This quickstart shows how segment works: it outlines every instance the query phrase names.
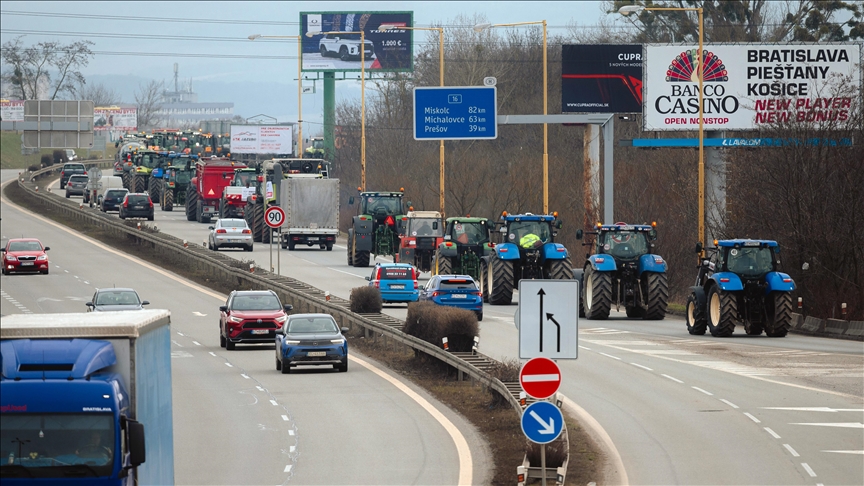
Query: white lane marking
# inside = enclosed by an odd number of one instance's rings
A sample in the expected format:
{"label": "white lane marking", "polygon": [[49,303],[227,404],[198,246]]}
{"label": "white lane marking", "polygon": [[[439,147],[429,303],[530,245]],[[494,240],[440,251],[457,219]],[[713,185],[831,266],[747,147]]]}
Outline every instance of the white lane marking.
{"label": "white lane marking", "polygon": [[629,363],[632,365],[643,369],[649,371],[653,371],[653,369],[636,363]]}
{"label": "white lane marking", "polygon": [[832,413],[837,412],[864,412],[864,409],[835,409],[827,407],[761,407],[762,409],[777,410],[796,411],[819,412],[828,412]]}
{"label": "white lane marking", "polygon": [[171,357],[174,358],[192,358],[193,356],[192,354],[185,351],[172,351],[171,353]]}
{"label": "white lane marking", "polygon": [[274,400],[270,399],[272,400],[269,400],[272,405],[274,406],[278,406],[278,403]]}
{"label": "white lane marking", "polygon": [[598,353],[600,354],[617,360],[621,360],[621,358],[605,353],[601,352]]}
{"label": "white lane marking", "polygon": [[286,465],[284,469],[284,472],[287,473],[292,469],[292,465]]}
{"label": "white lane marking", "polygon": [[684,382],[678,379],[668,375],[664,374],[660,375],[678,383],[682,383],[683,384]]}
{"label": "white lane marking", "polygon": [[582,349],[589,350],[590,350],[592,349],[581,345],[577,346]]}
{"label": "white lane marking", "polygon": [[185,334],[181,333],[183,332],[177,331],[177,334],[181,336],[185,336]]}
{"label": "white lane marking", "polygon": [[249,376],[245,374],[241,374],[241,376],[245,379],[250,379],[250,377]]}
{"label": "white lane marking", "polygon": [[[289,419],[287,415],[281,415],[281,416],[284,422],[285,421],[289,421]],[[289,434],[292,435],[293,435],[293,433]]]}
{"label": "white lane marking", "polygon": [[215,357],[217,355],[213,352],[209,352],[209,354]]}
{"label": "white lane marking", "polygon": [[855,454],[864,455],[864,450],[859,451],[849,450],[824,450],[820,452],[832,453],[853,454]]}
{"label": "white lane marking", "polygon": [[174,340],[172,340],[172,344],[173,344],[179,347],[184,347],[176,341]]}
{"label": "white lane marking", "polygon": [[359,278],[366,278],[363,276],[357,275],[352,273],[336,269],[337,268],[328,267],[324,267],[331,270],[345,274],[353,276]]}
{"label": "white lane marking", "polygon": [[289,448],[289,452],[292,453],[294,453],[296,449],[296,446],[290,446]]}
{"label": "white lane marking", "polygon": [[230,363],[227,362],[225,363],[224,364],[229,367],[233,367],[234,366]]}
{"label": "white lane marking", "polygon": [[781,437],[781,436],[768,427],[764,427],[764,431],[765,430],[776,439],[780,439]]}
{"label": "white lane marking", "polygon": [[745,412],[744,415],[751,419],[752,420],[756,423],[761,423],[761,421],[750,413]]}
{"label": "white lane marking", "polygon": [[849,428],[864,429],[864,424],[860,423],[790,423],[790,425],[798,425],[821,426],[830,427]]}
{"label": "white lane marking", "polygon": [[193,315],[201,317],[205,317],[208,315],[194,310]]}
{"label": "white lane marking", "polygon": [[533,375],[522,375],[522,382],[536,382],[559,381],[560,379],[560,374],[535,374]]}
{"label": "white lane marking", "polygon": [[733,408],[738,409],[739,407],[733,403],[725,399],[718,399],[721,401],[725,403]]}
{"label": "white lane marking", "polygon": [[710,396],[713,396],[713,394],[705,390],[695,386],[691,386],[691,388]]}
{"label": "white lane marking", "polygon": [[192,341],[195,345],[200,346],[202,345],[200,343],[196,341]]}
{"label": "white lane marking", "polygon": [[289,430],[288,432],[289,436],[294,436],[295,434],[294,430]]}
{"label": "white lane marking", "polygon": [[562,395],[563,400],[563,405],[591,430],[599,436],[598,438],[605,446],[607,453],[611,455],[609,462],[618,473],[618,477],[620,484],[628,485],[629,481],[623,461],[617,448],[607,432],[598,421],[583,408],[567,397]]}
{"label": "white lane marking", "polygon": [[86,281],[83,282],[88,285],[90,284],[90,282]]}
{"label": "white lane marking", "polygon": [[817,477],[816,473],[813,470],[807,463],[801,463],[802,466],[807,472],[811,477]]}
{"label": "white lane marking", "polygon": [[790,453],[793,457],[800,457],[800,453],[799,455],[789,444],[783,444],[784,448],[786,448]]}
{"label": "white lane marking", "polygon": [[256,387],[258,390],[263,392],[264,391],[265,391],[263,387],[260,386],[256,386]]}
{"label": "white lane marking", "polygon": [[448,433],[455,444],[459,461],[458,485],[472,485],[473,461],[470,449],[465,438],[456,426],[445,416],[425,399],[410,388],[401,382],[363,360],[352,354],[350,359],[389,382],[398,389],[407,395],[417,403],[430,414],[445,430]]}
{"label": "white lane marking", "polygon": [[68,270],[64,270],[65,273],[69,273],[69,271]]}

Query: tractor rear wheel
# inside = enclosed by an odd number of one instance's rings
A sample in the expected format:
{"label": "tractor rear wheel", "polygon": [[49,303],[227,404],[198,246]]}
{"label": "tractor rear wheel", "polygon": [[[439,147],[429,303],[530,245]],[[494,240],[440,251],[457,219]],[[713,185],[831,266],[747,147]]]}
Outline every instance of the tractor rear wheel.
{"label": "tractor rear wheel", "polygon": [[491,267],[488,273],[489,277],[489,303],[493,305],[509,305],[512,301],[514,273],[513,264],[511,261],[507,261],[496,258],[491,259]]}
{"label": "tractor rear wheel", "polygon": [[122,179],[122,185],[131,192],[135,192],[133,191],[132,190],[132,177],[131,173],[127,172],[124,171],[121,177]]}
{"label": "tractor rear wheel", "polygon": [[569,255],[562,260],[554,260],[549,263],[548,274],[550,279],[561,280],[571,280],[573,277],[572,263]]}
{"label": "tractor rear wheel", "polygon": [[707,329],[707,322],[703,306],[699,304],[697,297],[695,293],[691,293],[686,302],[685,309],[686,320],[688,332],[692,335],[704,335]]}
{"label": "tractor rear wheel", "polygon": [[198,198],[194,207],[195,215],[195,221],[202,223],[203,221],[203,211],[202,202],[200,198]]}
{"label": "tractor rear wheel", "polygon": [[610,273],[606,272],[599,272],[595,270],[589,265],[585,270],[584,274],[583,299],[582,299],[586,318],[593,320],[604,320],[608,318],[611,309],[612,297],[612,279]]}
{"label": "tractor rear wheel", "polygon": [[263,224],[263,205],[255,202],[247,203],[247,209],[244,215],[244,217],[252,233],[254,242],[262,242],[262,237],[261,228]]}
{"label": "tractor rear wheel", "polygon": [[735,295],[720,289],[714,285],[710,290],[708,296],[708,324],[711,334],[716,337],[727,337],[732,335],[738,320],[737,300]]}
{"label": "tractor rear wheel", "polygon": [[440,275],[453,275],[453,267],[452,260],[448,257],[444,257],[436,254],[437,262],[437,273]]}
{"label": "tractor rear wheel", "polygon": [[163,199],[162,210],[165,211],[173,211],[174,199],[174,190],[166,190],[163,195]]}
{"label": "tractor rear wheel", "polygon": [[141,193],[145,191],[146,187],[146,181],[144,177],[136,174],[133,178],[133,184],[134,190],[130,191],[136,193]]}
{"label": "tractor rear wheel", "polygon": [[188,221],[195,221],[196,219],[195,211],[197,207],[198,197],[197,192],[194,187],[190,185],[187,189],[185,205],[186,211],[186,216]]}
{"label": "tractor rear wheel", "polygon": [[151,175],[147,182],[147,192],[150,194],[151,200],[159,200],[161,192],[162,180],[158,179],[151,174]]}
{"label": "tractor rear wheel", "polygon": [[579,317],[584,319],[585,315],[584,304],[582,294],[584,283],[584,269],[573,269],[573,279],[578,281],[579,283],[578,291],[580,295],[578,299],[579,303]]}
{"label": "tractor rear wheel", "polygon": [[646,304],[646,308],[642,314],[643,319],[648,320],[662,320],[665,316],[667,308],[669,291],[666,273],[652,273],[645,273],[645,277],[642,281],[642,289]]}
{"label": "tractor rear wheel", "polygon": [[348,266],[353,266],[353,230],[349,230],[348,233],[346,255],[347,253],[347,262]]}
{"label": "tractor rear wheel", "polygon": [[792,298],[790,292],[772,292],[768,297],[766,304],[767,306],[768,322],[765,327],[766,335],[770,337],[785,337],[791,327],[792,311]]}
{"label": "tractor rear wheel", "polygon": [[485,304],[489,302],[488,270],[488,266],[486,260],[481,260],[479,266],[479,279],[478,283],[480,288],[481,295]]}

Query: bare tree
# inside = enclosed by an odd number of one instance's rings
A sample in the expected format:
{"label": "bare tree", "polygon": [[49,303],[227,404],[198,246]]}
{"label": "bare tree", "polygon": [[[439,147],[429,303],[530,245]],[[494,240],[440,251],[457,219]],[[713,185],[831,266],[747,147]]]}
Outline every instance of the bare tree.
{"label": "bare tree", "polygon": [[163,121],[160,113],[162,106],[162,95],[164,88],[164,82],[152,80],[144,84],[140,85],[134,96],[137,109],[137,117],[139,130],[156,127]]}
{"label": "bare tree", "polygon": [[95,107],[105,107],[121,103],[121,96],[115,89],[109,88],[101,83],[96,84],[84,85],[78,89],[78,97],[83,100],[92,100]]}
{"label": "bare tree", "polygon": [[[23,46],[22,35],[3,44],[0,50],[0,60],[4,66],[2,79],[11,86],[13,95],[25,100],[47,98],[53,100],[64,93],[74,97],[78,86],[84,85],[85,81],[80,69],[87,66],[93,54],[90,47],[94,43],[90,41],[79,41],[66,45],[56,41],[45,41],[29,47]],[[52,69],[56,71],[56,78],[52,78]]]}

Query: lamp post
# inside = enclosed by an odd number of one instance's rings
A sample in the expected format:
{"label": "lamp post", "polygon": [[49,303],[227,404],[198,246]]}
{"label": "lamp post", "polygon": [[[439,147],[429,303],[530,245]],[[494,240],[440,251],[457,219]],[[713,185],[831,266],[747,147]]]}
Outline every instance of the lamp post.
{"label": "lamp post", "polygon": [[[474,26],[475,32],[480,32],[486,29],[497,27],[504,27],[542,24],[543,40],[543,54],[542,58],[543,70],[543,116],[548,114],[548,108],[547,55],[547,20],[541,21],[523,22],[499,24],[480,23]],[[543,214],[548,214],[548,125],[544,121],[543,126]]]}
{"label": "lamp post", "polygon": [[[379,27],[379,31],[385,31],[394,29],[438,31],[439,37],[439,86],[444,87],[444,31],[443,27],[410,27],[384,24]],[[442,138],[439,145],[439,173],[440,184],[439,193],[439,200],[440,212],[443,219],[445,216],[445,158],[444,141]]]}
{"label": "lamp post", "polygon": [[358,31],[337,31],[307,32],[305,35],[310,38],[316,35],[339,34],[360,34],[360,41],[361,75],[361,190],[365,192],[366,188],[366,149],[365,126],[365,35],[363,30]]}
{"label": "lamp post", "polygon": [[298,158],[302,159],[303,155],[302,121],[302,84],[301,75],[302,40],[302,36],[266,36],[258,34],[254,34],[247,37],[249,40],[253,41],[259,38],[270,39],[296,39],[298,43],[298,59],[297,57],[298,73]]}
{"label": "lamp post", "polygon": [[[699,23],[698,27],[699,45],[697,56],[698,64],[699,106],[698,110],[699,124],[698,136],[699,142],[698,179],[698,241],[704,245],[705,237],[705,229],[704,225],[705,215],[705,195],[704,191],[705,181],[704,158],[704,122],[703,117],[704,103],[703,96],[704,68],[703,39],[703,7],[647,7],[633,5],[629,6],[622,6],[618,12],[627,17],[634,12],[638,14],[644,10],[661,11],[697,11]],[[700,257],[705,256],[702,250]]]}

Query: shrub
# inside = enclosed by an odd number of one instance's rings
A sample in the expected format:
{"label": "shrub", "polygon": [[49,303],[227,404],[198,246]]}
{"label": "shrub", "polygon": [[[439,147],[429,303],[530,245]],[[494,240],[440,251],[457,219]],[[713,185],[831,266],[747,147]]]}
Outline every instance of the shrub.
{"label": "shrub", "polygon": [[52,166],[54,163],[53,157],[51,155],[47,154],[43,154],[41,157],[41,164],[42,168]]}
{"label": "shrub", "polygon": [[470,352],[473,346],[473,339],[478,333],[478,326],[476,315],[471,311],[450,307],[440,306],[430,302],[409,303],[407,319],[402,331],[438,347],[442,347],[442,339],[447,336],[450,351],[457,352]]}
{"label": "shrub", "polygon": [[53,160],[56,165],[68,163],[68,159],[65,150],[53,150]]}
{"label": "shrub", "polygon": [[353,288],[350,295],[350,311],[357,313],[380,313],[383,305],[380,289],[370,286],[359,287]]}

